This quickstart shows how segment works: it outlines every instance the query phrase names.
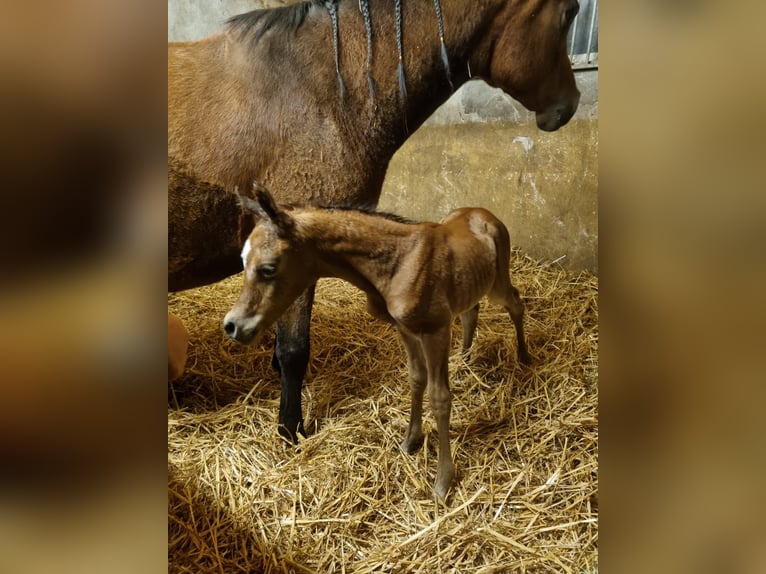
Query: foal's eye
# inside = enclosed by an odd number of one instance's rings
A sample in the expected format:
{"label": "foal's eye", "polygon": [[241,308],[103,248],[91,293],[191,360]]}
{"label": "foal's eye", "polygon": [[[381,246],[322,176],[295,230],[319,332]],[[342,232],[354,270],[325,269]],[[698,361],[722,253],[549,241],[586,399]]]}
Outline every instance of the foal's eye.
{"label": "foal's eye", "polygon": [[579,4],[575,4],[575,5],[567,9],[562,16],[562,25],[567,28],[573,21],[577,15],[579,11]]}
{"label": "foal's eye", "polygon": [[256,270],[260,278],[268,280],[268,279],[272,279],[276,276],[277,270],[276,266],[271,264],[263,264],[265,265],[258,266]]}

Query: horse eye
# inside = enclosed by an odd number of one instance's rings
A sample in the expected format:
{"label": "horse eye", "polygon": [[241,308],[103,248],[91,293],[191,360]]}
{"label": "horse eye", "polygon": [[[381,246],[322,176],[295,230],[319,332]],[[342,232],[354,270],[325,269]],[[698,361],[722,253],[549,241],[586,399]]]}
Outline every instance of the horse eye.
{"label": "horse eye", "polygon": [[258,266],[256,270],[259,276],[263,279],[273,279],[276,275],[277,269],[275,265],[267,264],[263,264],[265,265]]}
{"label": "horse eye", "polygon": [[573,21],[577,15],[579,11],[579,4],[575,4],[575,5],[566,10],[563,16],[563,25],[566,27],[570,25]]}

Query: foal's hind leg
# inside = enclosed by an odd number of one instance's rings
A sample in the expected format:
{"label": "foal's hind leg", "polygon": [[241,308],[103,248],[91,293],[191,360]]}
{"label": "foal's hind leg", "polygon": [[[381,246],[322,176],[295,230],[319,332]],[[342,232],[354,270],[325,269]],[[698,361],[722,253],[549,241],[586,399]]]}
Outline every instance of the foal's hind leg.
{"label": "foal's hind leg", "polygon": [[480,306],[478,302],[473,308],[460,314],[460,318],[462,326],[463,336],[462,350],[464,354],[469,350],[472,345],[477,325]]}
{"label": "foal's hind leg", "polygon": [[508,311],[516,330],[518,345],[518,357],[520,362],[524,364],[531,364],[531,358],[528,352],[524,334],[523,321],[525,307],[518,290],[509,281],[506,292],[504,307]]}
{"label": "foal's hind leg", "polygon": [[491,301],[502,304],[508,312],[515,327],[518,344],[518,358],[521,363],[526,364],[531,364],[531,358],[528,352],[524,334],[523,321],[525,307],[518,290],[512,284],[508,276],[501,274],[499,280],[495,285],[489,295]]}

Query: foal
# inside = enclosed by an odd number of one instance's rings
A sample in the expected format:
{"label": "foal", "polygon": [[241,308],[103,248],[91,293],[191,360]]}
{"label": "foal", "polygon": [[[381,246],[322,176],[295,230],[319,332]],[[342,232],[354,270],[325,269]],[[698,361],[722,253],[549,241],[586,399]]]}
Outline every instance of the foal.
{"label": "foal", "polygon": [[394,217],[361,211],[308,208],[285,210],[277,206],[268,191],[256,187],[256,201],[241,196],[243,206],[257,215],[256,224],[242,251],[246,282],[239,300],[224,318],[224,330],[230,338],[241,343],[253,343],[307,287],[322,277],[340,277],[366,292],[370,314],[395,324],[407,353],[411,391],[411,418],[401,449],[412,454],[423,444],[422,403],[426,387],[439,435],[438,469],[434,493],[444,500],[454,475],[449,438],[451,399],[448,381],[448,359],[452,318],[460,313],[463,329],[463,350],[470,348],[476,326],[480,299],[485,296],[507,308],[517,333],[519,361],[530,363],[523,332],[524,305],[509,276],[510,241],[506,226],[488,211],[478,208],[462,208],[451,212],[439,223],[407,223]]}

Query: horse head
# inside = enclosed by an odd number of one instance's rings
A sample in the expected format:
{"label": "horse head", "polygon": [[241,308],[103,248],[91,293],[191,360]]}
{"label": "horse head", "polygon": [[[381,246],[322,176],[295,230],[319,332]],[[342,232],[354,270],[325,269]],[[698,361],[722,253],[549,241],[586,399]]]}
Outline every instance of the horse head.
{"label": "horse head", "polygon": [[566,49],[566,39],[569,28],[579,9],[578,0],[507,0],[499,10],[468,62],[472,74],[480,77],[492,86],[500,88],[535,113],[537,126],[544,131],[554,131],[568,122],[576,111],[580,96]]}
{"label": "horse head", "polygon": [[244,246],[241,254],[244,268],[245,284],[239,299],[224,318],[224,330],[231,339],[244,344],[256,343],[262,335],[288,308],[312,281],[308,262],[297,255],[294,221],[287,212],[278,207],[269,192],[258,184],[254,184],[255,201],[240,194],[240,201],[243,208],[255,215],[255,225]]}

